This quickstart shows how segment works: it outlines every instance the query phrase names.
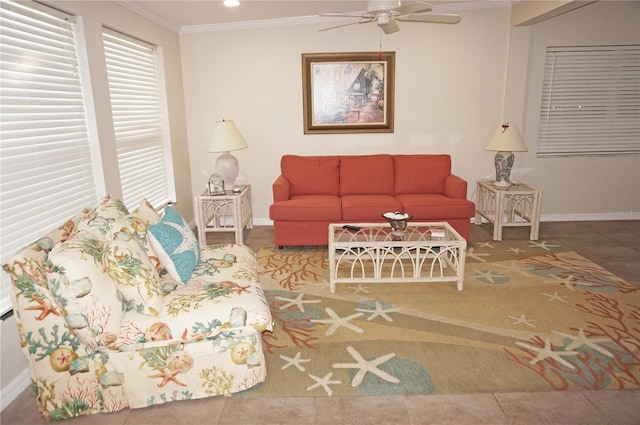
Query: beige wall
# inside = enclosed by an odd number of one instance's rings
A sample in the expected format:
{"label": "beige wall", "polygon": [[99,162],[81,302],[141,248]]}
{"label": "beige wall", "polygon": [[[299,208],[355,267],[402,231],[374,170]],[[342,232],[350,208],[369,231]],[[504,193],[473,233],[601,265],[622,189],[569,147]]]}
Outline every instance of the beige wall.
{"label": "beige wall", "polygon": [[[542,215],[547,220],[574,219],[629,218],[631,210],[640,219],[640,157],[570,158],[536,159],[536,138],[543,55],[546,44],[587,43],[640,43],[638,26],[640,2],[597,2],[529,27],[511,27],[510,8],[501,7],[461,11],[462,23],[452,26],[425,25],[405,23],[399,33],[380,37],[376,25],[357,25],[326,32],[316,31],[329,25],[313,24],[268,28],[184,33],[181,39],[193,195],[202,191],[218,154],[206,153],[206,147],[214,122],[223,119],[234,119],[250,147],[233,154],[239,159],[242,176],[253,186],[255,221],[268,223],[268,207],[272,200],[271,184],[279,172],[279,160],[282,154],[446,153],[452,155],[454,172],[469,181],[468,197],[473,197],[476,179],[493,176],[493,153],[483,149],[495,129],[503,120],[518,125],[530,151],[517,154],[512,177],[544,189]],[[395,132],[391,134],[331,135],[303,135],[302,121],[301,53],[378,50],[382,39],[382,49],[397,52]]]}
{"label": "beige wall", "polygon": [[259,221],[268,219],[268,207],[272,200],[271,185],[279,173],[279,159],[284,154],[449,153],[453,156],[453,171],[472,182],[493,171],[493,154],[482,149],[500,121],[508,54],[509,8],[464,11],[462,23],[454,26],[403,24],[400,33],[382,37],[382,49],[396,52],[395,133],[304,135],[302,121],[301,54],[322,52],[377,51],[380,45],[380,34],[377,25],[358,25],[326,32],[317,31],[329,25],[317,24],[218,32],[187,33],[181,36],[187,118],[194,195],[202,191],[218,154],[206,152],[207,143],[215,120],[234,119],[250,148],[233,153],[239,160],[242,175],[252,184],[254,199],[254,217]]}
{"label": "beige wall", "polygon": [[523,174],[523,179],[544,189],[543,202],[543,213],[549,219],[575,217],[614,219],[631,218],[640,219],[640,156],[577,157],[567,158],[535,158],[535,142],[537,133],[545,51],[548,45],[592,45],[640,44],[640,2],[620,1],[593,3],[530,27],[516,27],[513,31],[507,110],[513,111],[525,139],[529,146],[529,152],[518,155],[517,160]]}
{"label": "beige wall", "polygon": [[[106,177],[106,192],[120,195],[108,90],[102,44],[101,25],[104,24],[162,47],[165,63],[164,71],[167,84],[166,88],[169,108],[168,112],[169,116],[178,203],[176,208],[191,221],[193,215],[188,147],[186,133],[179,39],[178,35],[110,1],[100,2],[91,1],[83,2],[50,1],[53,5],[82,18],[88,53],[97,129],[101,148],[103,153],[103,166]],[[9,319],[0,324],[1,347],[0,376],[4,407],[7,392],[12,393],[15,386],[7,387],[16,380],[25,378],[22,374],[28,366],[20,350],[14,317]]]}

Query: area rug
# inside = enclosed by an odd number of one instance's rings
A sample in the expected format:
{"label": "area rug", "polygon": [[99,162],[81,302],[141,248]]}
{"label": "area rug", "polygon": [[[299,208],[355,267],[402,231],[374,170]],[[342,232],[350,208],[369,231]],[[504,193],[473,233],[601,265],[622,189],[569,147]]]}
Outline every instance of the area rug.
{"label": "area rug", "polygon": [[338,284],[334,295],[329,292],[327,248],[263,248],[257,254],[262,270],[261,277],[275,323],[275,331],[264,335],[267,353],[268,378],[251,395],[260,396],[406,395],[563,390],[596,390],[640,387],[640,288],[625,281],[579,255],[551,241],[502,241],[470,244],[467,250],[464,289],[458,292],[454,283]]}

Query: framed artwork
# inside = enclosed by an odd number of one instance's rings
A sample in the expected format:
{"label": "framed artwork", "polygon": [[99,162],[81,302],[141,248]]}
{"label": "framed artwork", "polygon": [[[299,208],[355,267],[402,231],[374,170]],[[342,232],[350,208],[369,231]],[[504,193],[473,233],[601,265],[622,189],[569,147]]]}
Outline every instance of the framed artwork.
{"label": "framed artwork", "polygon": [[355,53],[332,53],[302,54],[303,110],[304,134],[325,133],[359,133],[394,132],[394,90],[395,52],[357,52]]}

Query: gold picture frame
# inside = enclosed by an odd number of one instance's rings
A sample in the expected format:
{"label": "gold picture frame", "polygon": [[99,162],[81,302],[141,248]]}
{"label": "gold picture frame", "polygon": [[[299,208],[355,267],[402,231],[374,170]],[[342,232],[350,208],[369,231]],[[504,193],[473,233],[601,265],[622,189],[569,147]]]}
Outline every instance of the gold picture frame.
{"label": "gold picture frame", "polygon": [[303,110],[304,134],[327,133],[388,133],[394,131],[394,104],[395,52],[352,52],[350,53],[326,53],[302,54]]}

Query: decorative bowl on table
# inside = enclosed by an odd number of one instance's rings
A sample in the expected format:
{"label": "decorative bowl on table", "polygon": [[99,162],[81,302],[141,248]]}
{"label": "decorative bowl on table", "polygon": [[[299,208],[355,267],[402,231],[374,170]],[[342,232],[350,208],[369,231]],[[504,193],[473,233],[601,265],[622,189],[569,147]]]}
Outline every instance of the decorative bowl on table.
{"label": "decorative bowl on table", "polygon": [[382,215],[390,224],[393,230],[392,235],[400,236],[404,236],[408,221],[413,217],[410,214],[397,212],[387,212]]}

